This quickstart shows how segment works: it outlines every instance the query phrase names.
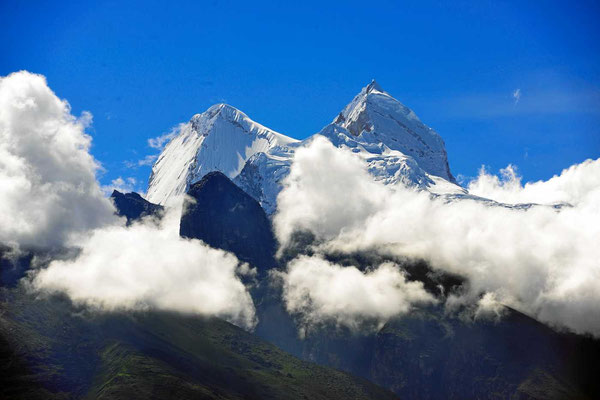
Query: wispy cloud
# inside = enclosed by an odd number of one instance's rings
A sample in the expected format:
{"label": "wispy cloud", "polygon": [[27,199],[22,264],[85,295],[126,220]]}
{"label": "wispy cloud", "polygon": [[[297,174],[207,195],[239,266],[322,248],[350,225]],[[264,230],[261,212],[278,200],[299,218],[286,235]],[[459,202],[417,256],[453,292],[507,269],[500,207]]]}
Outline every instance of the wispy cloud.
{"label": "wispy cloud", "polygon": [[600,117],[600,88],[596,83],[552,70],[539,70],[520,73],[513,81],[500,82],[492,88],[479,87],[438,98],[428,103],[428,107],[435,109],[437,114],[443,117],[452,118],[484,119],[509,116],[546,116],[583,115]]}
{"label": "wispy cloud", "polygon": [[152,148],[159,150],[162,150],[166,144],[178,134],[178,130],[174,129],[173,130],[160,136],[148,139],[148,145]]}
{"label": "wispy cloud", "polygon": [[[155,150],[162,151],[168,142],[176,136],[180,132],[175,128],[169,132],[159,136],[153,138],[149,138],[147,141],[148,146]],[[158,154],[149,154],[138,160],[128,160],[123,162],[125,166],[130,169],[135,169],[141,167],[152,166],[158,157]]]}
{"label": "wispy cloud", "polygon": [[514,104],[516,105],[519,101],[521,97],[521,89],[519,88],[517,88],[513,93],[512,95],[514,99]]}
{"label": "wispy cloud", "polygon": [[137,184],[137,180],[133,177],[129,177],[123,178],[119,176],[119,177],[111,181],[109,185],[104,185],[101,187],[102,191],[106,196],[110,196],[114,189],[115,190],[125,193],[136,191]]}
{"label": "wispy cloud", "polygon": [[[172,140],[179,132],[177,127],[169,132],[159,136],[153,138],[149,138],[147,141],[148,146],[155,150],[162,151],[168,142]],[[158,154],[149,154],[138,160],[128,161],[123,162],[127,168],[134,169],[140,167],[148,166],[152,166],[158,157]]]}
{"label": "wispy cloud", "polygon": [[[519,88],[513,91],[510,98],[504,93],[472,93],[450,98],[442,99],[434,106],[446,116],[452,118],[479,118],[483,119],[514,115],[554,115],[575,114],[600,115],[600,88],[584,88],[577,90],[553,89],[527,90],[527,97],[522,97],[523,89]],[[515,107],[518,102],[519,107]]]}
{"label": "wispy cloud", "polygon": [[155,155],[147,155],[143,158],[138,160],[132,161],[125,161],[124,163],[126,167],[131,169],[143,166],[152,166],[154,162],[157,158],[159,156]]}

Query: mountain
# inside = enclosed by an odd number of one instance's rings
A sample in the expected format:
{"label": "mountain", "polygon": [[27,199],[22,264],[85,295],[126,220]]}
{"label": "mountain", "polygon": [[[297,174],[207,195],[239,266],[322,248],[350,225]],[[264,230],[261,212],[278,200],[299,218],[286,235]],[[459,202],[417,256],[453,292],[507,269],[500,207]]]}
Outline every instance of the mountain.
{"label": "mountain", "polygon": [[[307,331],[300,337],[294,315],[288,314],[282,300],[281,288],[262,273],[250,288],[259,322],[253,335],[217,318],[203,318],[158,311],[100,313],[72,305],[65,296],[39,297],[14,280],[15,275],[11,271],[11,286],[0,291],[0,398],[62,399],[79,398],[215,398],[222,399],[371,398],[436,399],[490,398],[537,399],[595,399],[600,391],[594,368],[600,358],[600,341],[584,336],[558,332],[515,310],[505,308],[502,318],[475,319],[468,313],[450,314],[440,305],[421,308],[391,320],[375,332],[356,332],[337,326],[323,326]],[[266,270],[260,258],[266,255],[270,262],[274,245],[270,222],[258,203],[220,172],[211,172],[190,187],[181,222],[181,235],[211,241],[211,246],[223,248]],[[435,297],[460,292],[465,281],[457,276],[445,276],[433,270],[425,263],[392,258],[372,252],[356,254],[325,254],[330,261],[364,270],[391,260],[406,270],[406,279],[422,281],[425,288]],[[310,253],[310,238],[305,238],[283,258]],[[19,261],[25,271],[30,260],[28,256]],[[0,267],[10,267],[15,260],[7,254],[10,259]]]}
{"label": "mountain", "polygon": [[258,202],[239,188],[221,172],[214,171],[205,175],[200,181],[193,184],[188,191],[184,203],[180,226],[180,235],[184,237],[200,239],[212,247],[219,248],[232,252],[241,260],[249,263],[257,268],[260,274],[276,265],[275,257],[276,241],[268,218]]}
{"label": "mountain", "polygon": [[[194,116],[190,122],[181,126],[178,134],[165,148],[153,168],[148,190],[148,200],[162,205],[170,198],[184,193],[191,184],[199,180],[208,171],[219,170],[229,177],[241,188],[257,200],[269,215],[275,211],[277,195],[281,189],[281,181],[288,174],[295,150],[310,143],[314,139],[314,135],[300,142],[272,131],[252,121],[244,114],[232,107],[218,104],[204,113]],[[374,81],[362,89],[334,120],[317,134],[327,137],[335,146],[351,150],[365,160],[374,179],[390,184],[400,183],[436,193],[464,194],[465,190],[458,186],[450,171],[444,143],[439,135],[420,121],[414,112],[392,97]]]}
{"label": "mountain", "polygon": [[336,370],[300,360],[243,330],[220,319],[195,317],[165,312],[96,313],[77,308],[61,297],[38,299],[20,288],[7,290],[0,287],[0,399],[135,399],[313,399],[396,399],[392,393],[364,380]]}
{"label": "mountain", "polygon": [[257,153],[264,152],[278,146],[285,146],[298,141],[273,131],[253,121],[240,111],[226,104],[216,104],[201,114],[194,115],[188,123],[182,124],[177,128],[177,135],[166,146],[153,166],[147,193],[147,200],[153,203],[164,205],[168,199],[185,193],[191,184],[201,179],[206,173],[217,170],[232,178],[240,172],[248,158]]}
{"label": "mountain", "polygon": [[[448,314],[442,306],[425,307],[393,319],[375,332],[359,333],[335,326],[324,326],[308,331],[301,338],[293,315],[288,314],[283,303],[281,289],[263,275],[251,291],[259,321],[254,332],[257,336],[302,359],[345,371],[368,380],[390,390],[405,399],[517,398],[538,400],[571,398],[592,399],[600,390],[589,362],[600,357],[600,342],[583,336],[559,332],[511,308],[504,307],[502,318],[488,317],[475,319],[467,313]],[[201,207],[202,212],[187,221],[190,231],[201,225],[201,235],[193,236],[202,239],[214,235],[211,246],[230,250],[243,259],[240,248],[247,238],[238,234],[248,230],[247,223],[255,220],[244,203],[259,205],[221,173],[213,172],[191,187],[189,194],[195,199],[186,206]],[[368,252],[348,255],[333,254],[326,256],[333,262],[344,265],[352,265],[362,270],[389,260],[403,266],[407,279],[423,282],[425,289],[437,297],[460,292],[467,283],[462,277],[434,271],[426,262],[389,258]],[[285,265],[286,258],[310,252],[310,247],[299,246],[281,260],[281,265]],[[244,248],[246,255],[260,250],[260,241]],[[264,211],[258,223],[265,229],[271,229]]]}
{"label": "mountain", "polygon": [[264,153],[258,153],[249,158],[239,175],[233,179],[236,184],[260,203],[268,215],[272,215],[276,209],[276,202],[277,196],[282,189],[281,182],[288,175],[295,149],[301,145],[305,145],[306,140],[297,145],[280,148]]}
{"label": "mountain", "polygon": [[331,329],[314,332],[303,341],[301,358],[350,372],[391,390],[403,399],[513,399],[595,399],[600,389],[593,371],[600,353],[599,341],[572,334],[561,334],[519,312],[506,308],[502,319],[468,319],[446,315],[443,309],[433,307],[414,311],[408,315],[392,320],[376,333],[363,336]]}
{"label": "mountain", "polygon": [[21,250],[16,253],[13,248],[0,243],[0,287],[11,287],[17,285],[19,280],[25,275],[33,258],[33,253]]}
{"label": "mountain", "polygon": [[370,84],[363,88],[359,94],[344,108],[332,123],[345,129],[351,136],[357,138],[360,143],[369,144],[381,143],[390,150],[396,150],[407,156],[412,157],[423,171],[431,175],[437,176],[454,183],[455,179],[450,172],[445,145],[442,139],[435,131],[423,124],[412,110],[405,106],[382,89],[374,79]]}
{"label": "mountain", "polygon": [[117,210],[117,215],[124,217],[126,217],[128,226],[134,221],[149,215],[159,217],[164,209],[162,206],[149,202],[136,192],[133,192],[124,194],[116,190],[114,190],[111,196],[111,199]]}

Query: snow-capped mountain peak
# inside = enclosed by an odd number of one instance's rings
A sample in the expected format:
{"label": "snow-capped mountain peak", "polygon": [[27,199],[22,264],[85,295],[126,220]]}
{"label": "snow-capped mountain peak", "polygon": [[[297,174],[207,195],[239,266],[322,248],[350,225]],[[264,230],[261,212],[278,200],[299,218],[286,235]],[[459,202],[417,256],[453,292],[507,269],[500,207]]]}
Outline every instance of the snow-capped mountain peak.
{"label": "snow-capped mountain peak", "polygon": [[266,152],[273,147],[289,145],[297,141],[253,121],[245,114],[234,107],[224,104],[215,104],[204,112],[193,116],[190,121],[179,125],[176,129],[177,134],[164,149],[153,167],[146,198],[153,203],[165,204],[169,198],[184,194],[191,184],[201,179],[206,173],[217,170],[232,178],[240,172],[248,158],[259,152]]}
{"label": "snow-capped mountain peak", "polygon": [[383,92],[383,90],[380,86],[376,81],[377,80],[373,79],[372,80],[369,85],[368,84],[366,88],[368,92],[369,91],[375,90],[378,91]]}
{"label": "snow-capped mountain peak", "polygon": [[397,150],[415,159],[421,168],[428,173],[445,179],[454,182],[454,178],[450,172],[444,143],[441,137],[432,129],[423,124],[413,111],[394,98],[381,87],[374,79],[358,93],[349,104],[338,114],[332,123],[345,129],[360,142],[375,144],[382,144],[393,150]]}
{"label": "snow-capped mountain peak", "polygon": [[[247,115],[233,107],[225,104],[216,104],[177,128],[177,135],[164,149],[154,166],[150,179],[147,197],[152,203],[165,204],[169,198],[181,195],[193,184],[209,172],[217,170],[222,172],[253,197],[271,214],[276,210],[276,198],[281,188],[281,182],[289,172],[296,148],[304,146],[312,141],[312,136],[301,142],[276,132],[251,120]],[[403,184],[436,193],[443,192],[463,193],[464,189],[457,186],[449,169],[444,142],[436,132],[422,123],[414,112],[394,98],[374,80],[363,88],[332,122],[318,133],[328,138],[337,147],[349,149],[365,161],[374,179],[389,184]]]}

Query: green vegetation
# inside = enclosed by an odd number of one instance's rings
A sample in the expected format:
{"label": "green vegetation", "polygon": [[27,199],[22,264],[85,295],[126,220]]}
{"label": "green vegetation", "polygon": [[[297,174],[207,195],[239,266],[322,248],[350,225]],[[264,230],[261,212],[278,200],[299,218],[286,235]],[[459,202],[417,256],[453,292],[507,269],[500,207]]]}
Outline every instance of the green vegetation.
{"label": "green vegetation", "polygon": [[0,367],[6,372],[0,397],[61,399],[74,398],[99,399],[167,398],[190,399],[393,399],[393,394],[366,381],[343,372],[302,361],[226,322],[215,318],[203,318],[160,312],[96,314],[76,309],[65,300],[56,298],[35,300],[19,290],[4,291],[0,303],[0,336],[3,340]]}

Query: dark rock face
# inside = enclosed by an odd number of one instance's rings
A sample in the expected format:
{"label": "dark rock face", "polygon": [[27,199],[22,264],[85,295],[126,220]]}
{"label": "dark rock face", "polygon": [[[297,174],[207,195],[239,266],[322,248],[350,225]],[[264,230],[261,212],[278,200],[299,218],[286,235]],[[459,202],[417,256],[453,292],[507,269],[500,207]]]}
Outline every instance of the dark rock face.
{"label": "dark rock face", "polygon": [[28,270],[33,257],[33,253],[26,251],[22,251],[17,254],[11,254],[11,248],[0,243],[0,287],[13,287],[17,285],[19,280],[25,275],[27,270]]}
{"label": "dark rock face", "polygon": [[393,391],[403,399],[448,399],[503,398],[536,399],[596,398],[599,388],[590,371],[600,350],[598,341],[571,334],[562,334],[514,310],[507,309],[505,317],[498,321],[492,320],[467,321],[445,315],[442,309],[430,308],[391,321],[377,333],[361,337],[343,332],[327,331],[312,335],[304,341],[303,358],[355,374]]}
{"label": "dark rock face", "polygon": [[117,215],[127,218],[127,225],[130,225],[133,221],[141,219],[141,218],[149,215],[160,216],[163,210],[162,205],[153,204],[141,197],[138,193],[134,192],[124,194],[116,190],[114,190],[111,196],[114,204],[117,209]]}
{"label": "dark rock face", "polygon": [[[357,333],[335,325],[317,327],[299,339],[294,317],[287,314],[278,289],[263,285],[253,292],[259,320],[255,333],[262,338],[303,359],[332,367],[367,379],[394,392],[402,399],[470,399],[502,398],[531,399],[599,398],[600,386],[594,372],[600,358],[600,341],[579,335],[558,332],[515,310],[506,307],[502,318],[471,318],[469,313],[447,314],[444,307],[438,305],[414,310],[408,314],[392,319],[380,331]],[[385,261],[392,261],[402,265],[408,279],[423,282],[425,289],[435,296],[451,293],[460,293],[464,281],[460,277],[440,273],[424,262],[378,255],[374,253],[326,255],[330,261],[363,270],[370,265],[378,265]],[[309,243],[311,237],[297,238],[299,254],[307,253],[302,244]],[[286,257],[292,258],[298,255],[293,252]]]}
{"label": "dark rock face", "polygon": [[300,358],[359,376],[394,392],[402,399],[535,399],[539,400],[579,398],[584,399],[599,398],[600,388],[595,372],[600,351],[600,342],[591,338],[565,333],[560,333],[508,307],[502,320],[468,320],[446,315],[442,308],[434,307],[416,311],[388,322],[380,331],[370,334],[357,334],[344,328],[324,327],[310,333],[303,339],[295,339],[289,328],[288,316],[283,309],[277,314],[276,302],[271,302],[271,309],[257,304],[260,322],[255,333]]}
{"label": "dark rock face", "polygon": [[188,192],[189,198],[185,200],[180,226],[180,235],[184,237],[200,239],[212,247],[219,248],[232,252],[241,260],[247,262],[256,267],[260,273],[276,266],[275,257],[276,243],[269,220],[259,203],[237,186],[223,174],[215,171],[206,175],[198,182],[192,185]]}

